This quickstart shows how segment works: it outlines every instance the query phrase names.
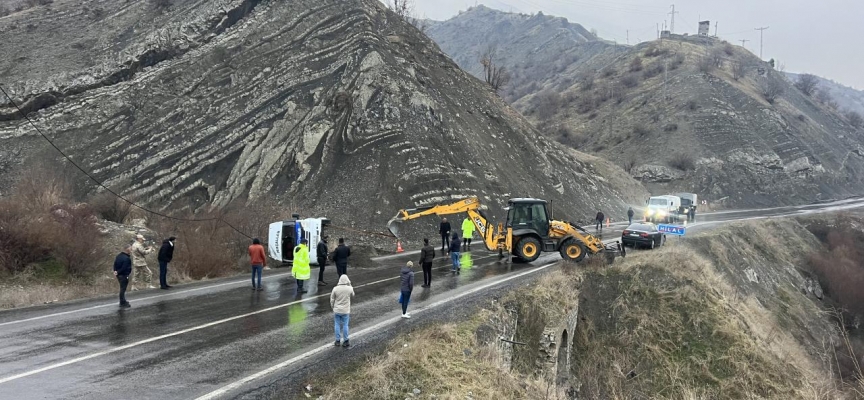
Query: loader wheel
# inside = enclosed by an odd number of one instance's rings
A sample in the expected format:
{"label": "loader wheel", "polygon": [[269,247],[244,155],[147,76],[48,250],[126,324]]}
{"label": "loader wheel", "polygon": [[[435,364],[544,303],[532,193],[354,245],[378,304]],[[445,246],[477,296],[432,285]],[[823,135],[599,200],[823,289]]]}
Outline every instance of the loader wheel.
{"label": "loader wheel", "polygon": [[576,241],[572,239],[569,239],[562,244],[559,251],[563,259],[567,261],[579,262],[585,257],[586,253],[585,249],[581,244]]}
{"label": "loader wheel", "polygon": [[519,241],[517,248],[517,256],[522,259],[526,262],[533,262],[539,257],[540,253],[540,245],[539,241],[535,238],[531,237],[526,237]]}

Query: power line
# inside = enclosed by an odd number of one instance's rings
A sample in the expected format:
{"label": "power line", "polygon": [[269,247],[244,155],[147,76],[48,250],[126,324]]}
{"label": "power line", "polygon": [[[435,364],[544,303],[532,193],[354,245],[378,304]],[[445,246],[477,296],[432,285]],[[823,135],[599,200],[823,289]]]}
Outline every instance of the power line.
{"label": "power line", "polygon": [[15,108],[22,117],[59,153],[71,164],[99,186],[117,198],[127,203],[131,206],[151,214],[159,216],[167,219],[184,222],[203,222],[218,221],[223,223],[238,233],[252,240],[252,237],[230,224],[221,217],[196,219],[173,217],[139,205],[123,196],[110,189],[90,173],[81,167],[56,145],[24,112],[5,90],[0,84],[0,90],[6,98]]}

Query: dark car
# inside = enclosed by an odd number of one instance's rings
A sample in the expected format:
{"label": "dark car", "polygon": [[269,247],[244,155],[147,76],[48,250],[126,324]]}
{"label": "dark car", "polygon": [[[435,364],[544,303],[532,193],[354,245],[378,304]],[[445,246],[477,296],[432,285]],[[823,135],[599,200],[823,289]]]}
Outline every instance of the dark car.
{"label": "dark car", "polygon": [[639,246],[647,247],[652,249],[663,245],[666,240],[665,234],[658,231],[657,226],[651,223],[634,223],[627,227],[622,233],[622,243],[626,246],[632,246],[635,248]]}

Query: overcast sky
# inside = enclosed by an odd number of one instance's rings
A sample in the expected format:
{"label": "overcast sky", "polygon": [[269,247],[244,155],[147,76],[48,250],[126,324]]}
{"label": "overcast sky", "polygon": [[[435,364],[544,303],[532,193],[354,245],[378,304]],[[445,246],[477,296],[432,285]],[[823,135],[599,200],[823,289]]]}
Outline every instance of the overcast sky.
{"label": "overcast sky", "polygon": [[[753,28],[769,26],[764,32],[764,59],[775,58],[791,72],[810,72],[864,91],[864,42],[860,31],[864,17],[864,0],[685,0],[676,2],[675,33],[696,33],[699,18],[712,21],[712,35],[715,21],[719,23],[718,35],[735,44],[741,45],[740,39],[749,39],[745,46],[755,54],[759,54],[759,32]],[[674,0],[477,0],[479,4],[506,11],[529,13],[541,11],[545,14],[565,17],[590,29],[596,29],[601,37],[625,44],[629,28],[629,43],[651,40],[656,36],[656,24],[670,21],[669,11]],[[443,21],[476,4],[473,0],[416,0],[416,14]]]}

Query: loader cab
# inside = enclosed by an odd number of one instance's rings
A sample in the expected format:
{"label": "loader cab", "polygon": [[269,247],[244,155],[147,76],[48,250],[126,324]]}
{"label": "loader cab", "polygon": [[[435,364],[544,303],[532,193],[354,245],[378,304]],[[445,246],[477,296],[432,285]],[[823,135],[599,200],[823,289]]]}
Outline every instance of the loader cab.
{"label": "loader cab", "polygon": [[524,198],[512,199],[508,202],[508,209],[507,226],[512,227],[515,236],[521,236],[520,231],[530,230],[536,232],[540,237],[545,238],[548,234],[550,226],[546,200]]}

